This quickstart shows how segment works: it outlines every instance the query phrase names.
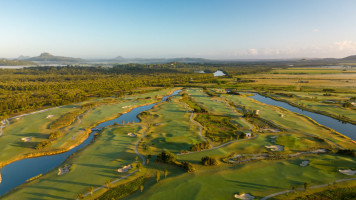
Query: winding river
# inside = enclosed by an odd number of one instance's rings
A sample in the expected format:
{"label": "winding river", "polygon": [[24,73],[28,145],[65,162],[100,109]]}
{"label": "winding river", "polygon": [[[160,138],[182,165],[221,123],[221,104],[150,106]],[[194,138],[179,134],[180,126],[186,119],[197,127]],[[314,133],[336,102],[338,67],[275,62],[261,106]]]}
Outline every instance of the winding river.
{"label": "winding river", "polygon": [[62,163],[70,156],[77,151],[81,149],[90,143],[93,139],[94,135],[97,131],[96,130],[115,124],[122,124],[122,121],[129,122],[135,121],[136,123],[141,121],[136,117],[141,112],[149,110],[159,103],[166,101],[170,97],[177,94],[182,90],[176,90],[170,95],[164,96],[160,102],[142,106],[134,108],[129,112],[122,115],[112,120],[101,123],[92,129],[93,130],[89,136],[84,142],[67,152],[59,154],[47,156],[43,156],[34,158],[23,159],[9,164],[5,166],[1,169],[2,182],[0,184],[0,196],[8,192],[12,189],[26,182],[27,180],[40,174],[44,174],[57,167]]}
{"label": "winding river", "polygon": [[255,95],[251,97],[249,97],[263,103],[284,108],[290,111],[301,114],[307,116],[311,118],[320,124],[328,127],[333,129],[338,132],[346,136],[347,136],[353,140],[356,141],[356,125],[349,123],[344,123],[331,117],[312,112],[306,111],[294,106],[291,106],[290,104],[272,99],[273,98],[266,97],[259,94],[255,93]]}

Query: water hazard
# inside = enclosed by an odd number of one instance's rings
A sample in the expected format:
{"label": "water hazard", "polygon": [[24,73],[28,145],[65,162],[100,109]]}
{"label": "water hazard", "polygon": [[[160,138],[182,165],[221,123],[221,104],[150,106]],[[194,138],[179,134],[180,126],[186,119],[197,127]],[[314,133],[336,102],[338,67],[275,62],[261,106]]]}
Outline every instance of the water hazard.
{"label": "water hazard", "polygon": [[[23,159],[9,164],[5,166],[1,169],[2,182],[0,184],[0,196],[8,192],[12,189],[26,182],[27,180],[40,174],[44,174],[57,167],[67,159],[71,155],[80,149],[81,149],[90,143],[93,139],[94,135],[97,131],[92,131],[88,138],[82,143],[76,147],[67,152],[59,154],[34,158]],[[122,121],[129,122],[137,122],[141,121],[136,117],[141,112],[149,110],[157,104],[165,101],[171,96],[176,95],[182,90],[176,90],[170,95],[163,97],[160,102],[138,107],[133,109],[129,112],[124,114],[113,120],[107,121],[100,124],[93,128],[93,130],[97,130],[115,124],[122,124]]]}

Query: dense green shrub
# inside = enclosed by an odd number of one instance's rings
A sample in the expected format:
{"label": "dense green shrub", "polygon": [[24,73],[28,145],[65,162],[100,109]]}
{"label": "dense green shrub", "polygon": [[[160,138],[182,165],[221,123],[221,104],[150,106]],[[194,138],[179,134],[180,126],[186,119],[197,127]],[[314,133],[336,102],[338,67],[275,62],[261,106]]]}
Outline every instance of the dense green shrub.
{"label": "dense green shrub", "polygon": [[214,158],[209,156],[206,156],[201,158],[202,164],[203,165],[207,166],[218,165],[218,161]]}
{"label": "dense green shrub", "polygon": [[342,188],[330,189],[320,192],[303,196],[304,197],[298,197],[294,199],[297,200],[355,200],[356,198],[356,187],[351,187],[353,188]]}
{"label": "dense green shrub", "polygon": [[145,182],[146,178],[142,176],[132,181],[118,186],[110,189],[106,192],[100,197],[99,196],[98,200],[105,200],[120,199],[125,197],[131,194],[139,189],[141,185]]}

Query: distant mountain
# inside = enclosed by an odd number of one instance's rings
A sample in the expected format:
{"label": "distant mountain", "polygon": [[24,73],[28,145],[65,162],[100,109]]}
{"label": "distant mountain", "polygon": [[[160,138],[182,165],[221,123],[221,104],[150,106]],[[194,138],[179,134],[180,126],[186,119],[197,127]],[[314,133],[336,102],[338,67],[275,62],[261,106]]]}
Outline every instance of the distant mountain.
{"label": "distant mountain", "polygon": [[352,61],[356,61],[356,55],[352,55],[341,59],[339,60],[347,60]]}
{"label": "distant mountain", "polygon": [[36,63],[29,61],[17,60],[1,59],[0,60],[0,66],[25,66],[36,65]]}
{"label": "distant mountain", "polygon": [[84,60],[80,58],[65,57],[59,56],[55,56],[48,53],[43,53],[39,55],[41,56],[33,57],[24,60],[38,62],[49,62],[47,63],[54,62],[71,62],[69,63],[78,62],[83,62]]}
{"label": "distant mountain", "polygon": [[212,60],[200,58],[125,58],[121,56],[119,56],[112,59],[101,59],[89,60],[92,62],[112,63],[138,63],[142,64],[165,63],[175,62],[188,63],[206,63],[214,61]]}
{"label": "distant mountain", "polygon": [[25,60],[31,58],[29,56],[25,56],[21,55],[15,60]]}

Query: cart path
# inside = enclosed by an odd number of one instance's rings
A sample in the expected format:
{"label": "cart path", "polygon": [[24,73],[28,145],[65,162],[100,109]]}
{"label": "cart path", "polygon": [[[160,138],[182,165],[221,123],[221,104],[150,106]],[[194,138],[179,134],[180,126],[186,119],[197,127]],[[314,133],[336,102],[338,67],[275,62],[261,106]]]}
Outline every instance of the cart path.
{"label": "cart path", "polygon": [[[266,200],[272,197],[287,193],[294,192],[294,190],[285,190],[287,191],[283,191],[271,194],[261,199],[262,200]],[[336,182],[336,183],[348,181],[356,180],[356,178],[351,178],[347,179],[342,179],[334,181]],[[329,186],[329,184],[321,184],[323,185],[319,185],[310,187],[310,189],[314,189],[318,188],[325,187]],[[306,189],[303,188],[298,188],[297,191],[302,191]]]}
{"label": "cart path", "polygon": [[[145,134],[148,130],[148,126],[144,125],[140,125],[146,128],[146,130],[142,133],[142,137],[136,142],[135,147],[135,151],[138,156],[142,159],[142,164],[144,165],[146,164],[146,160],[144,156],[138,152],[138,146],[140,142],[145,136]],[[117,182],[125,179],[135,174],[139,170],[136,170],[132,172],[123,177],[116,179],[112,181],[111,180],[111,184],[113,184]],[[101,189],[106,188],[106,185],[103,185],[99,187],[94,189],[93,192],[93,193]],[[92,194],[90,192],[88,192],[82,195],[85,197]]]}

